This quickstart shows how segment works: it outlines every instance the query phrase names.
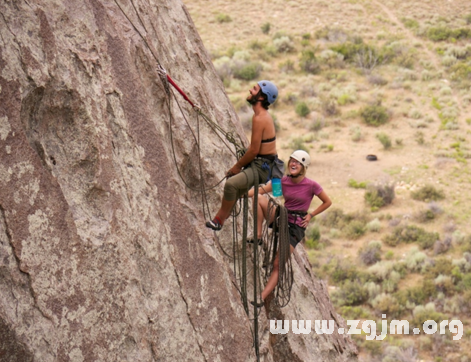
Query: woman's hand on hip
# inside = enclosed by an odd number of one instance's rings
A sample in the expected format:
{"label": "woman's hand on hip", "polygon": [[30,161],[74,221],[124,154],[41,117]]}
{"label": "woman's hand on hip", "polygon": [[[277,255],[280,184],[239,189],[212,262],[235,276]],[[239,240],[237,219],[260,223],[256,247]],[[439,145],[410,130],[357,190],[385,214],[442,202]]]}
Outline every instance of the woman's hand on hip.
{"label": "woman's hand on hip", "polygon": [[301,226],[305,228],[307,227],[309,223],[312,218],[311,214],[309,212],[304,218],[303,216],[303,221],[301,222]]}

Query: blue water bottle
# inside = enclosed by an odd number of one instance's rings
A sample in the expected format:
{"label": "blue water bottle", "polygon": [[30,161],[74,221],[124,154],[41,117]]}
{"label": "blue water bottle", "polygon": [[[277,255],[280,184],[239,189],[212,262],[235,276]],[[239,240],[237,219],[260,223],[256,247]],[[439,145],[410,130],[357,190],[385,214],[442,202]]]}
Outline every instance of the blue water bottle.
{"label": "blue water bottle", "polygon": [[282,196],[282,190],[281,183],[281,179],[277,178],[273,178],[272,181],[272,192],[274,197],[278,197]]}

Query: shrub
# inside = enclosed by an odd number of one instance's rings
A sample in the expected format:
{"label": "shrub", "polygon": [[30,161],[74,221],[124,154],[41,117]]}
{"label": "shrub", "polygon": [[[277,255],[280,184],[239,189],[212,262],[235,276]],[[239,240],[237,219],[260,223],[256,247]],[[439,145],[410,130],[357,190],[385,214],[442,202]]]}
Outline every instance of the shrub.
{"label": "shrub", "polygon": [[364,122],[369,125],[374,126],[378,126],[384,124],[388,121],[390,117],[388,113],[386,108],[380,105],[371,105],[365,107],[360,111],[360,115]]}
{"label": "shrub", "polygon": [[240,79],[248,81],[252,80],[259,77],[259,75],[262,69],[262,65],[259,63],[253,62],[245,63],[245,62],[233,67],[233,73],[234,77]]}
{"label": "shrub", "polygon": [[278,53],[287,53],[291,52],[295,50],[295,47],[293,42],[289,36],[283,36],[273,40],[273,44],[275,47]]}
{"label": "shrub", "polygon": [[339,229],[343,228],[346,223],[350,221],[349,217],[346,215],[344,213],[341,209],[337,208],[334,207],[321,214],[321,216],[319,220],[320,224],[330,228],[334,228]]}
{"label": "shrub", "polygon": [[455,81],[465,80],[467,79],[471,79],[471,64],[469,63],[460,62],[453,65],[450,69],[451,75],[451,79]]}
{"label": "shrub", "polygon": [[365,246],[360,249],[359,248],[358,254],[361,261],[368,266],[376,263],[377,262],[381,260],[381,243],[379,242],[374,241],[369,243]]}
{"label": "shrub", "polygon": [[303,150],[307,152],[309,152],[309,149],[305,146],[304,141],[302,138],[303,137],[295,137],[297,138],[293,138],[289,145],[290,148],[294,150]]}
{"label": "shrub", "polygon": [[334,303],[338,306],[351,306],[360,305],[368,299],[368,292],[358,279],[353,281],[347,280],[341,285],[341,287],[332,293],[332,299]]}
{"label": "shrub", "polygon": [[302,101],[296,104],[295,111],[299,116],[304,118],[305,117],[310,113],[310,110],[306,102]]}
{"label": "shrub", "polygon": [[357,142],[358,142],[363,139],[363,135],[360,127],[356,126],[350,129],[350,133],[351,135],[352,141]]}
{"label": "shrub", "polygon": [[279,68],[281,72],[286,73],[291,73],[295,70],[294,63],[292,60],[289,59],[279,65]]}
{"label": "shrub", "polygon": [[301,57],[299,63],[300,68],[307,73],[314,74],[318,74],[320,71],[320,66],[318,61],[313,50],[305,50],[301,52]]}
{"label": "shrub", "polygon": [[426,202],[433,201],[441,200],[445,198],[443,191],[437,189],[432,185],[426,185],[415,191],[411,192],[411,195],[412,199]]}
{"label": "shrub", "polygon": [[422,286],[417,286],[402,290],[396,293],[396,297],[401,303],[402,304],[406,304],[406,302],[412,303],[416,305],[419,304],[423,304],[427,300],[429,296],[427,296]]}
{"label": "shrub", "polygon": [[414,135],[415,141],[418,143],[416,144],[423,145],[425,142],[424,136],[423,132],[419,131],[417,131]]}
{"label": "shrub", "polygon": [[357,239],[364,235],[366,231],[366,228],[365,223],[359,220],[353,220],[344,228],[344,232],[345,236],[349,239]]}
{"label": "shrub", "polygon": [[306,233],[306,245],[308,241],[313,242],[315,242],[314,243],[319,241],[321,236],[319,228],[317,225],[315,225],[307,228]]}
{"label": "shrub", "polygon": [[323,114],[328,117],[338,115],[340,112],[337,101],[333,99],[327,97],[323,97],[322,99],[321,97],[321,106]]}
{"label": "shrub", "polygon": [[329,263],[323,266],[323,271],[325,271],[332,281],[334,283],[340,283],[346,280],[354,280],[360,278],[360,273],[355,266],[350,263],[344,259],[340,261],[337,257],[336,259],[332,259]]}
{"label": "shrub", "polygon": [[417,222],[424,223],[430,222],[436,218],[436,216],[443,212],[443,210],[435,203],[430,203],[427,209],[425,209],[421,210],[416,213],[415,212],[414,218]]}
{"label": "shrub", "polygon": [[386,79],[385,79],[379,75],[377,75],[371,74],[367,76],[367,79],[370,84],[382,86],[386,85],[388,83]]}
{"label": "shrub", "polygon": [[464,274],[460,283],[460,288],[463,290],[471,290],[471,273],[467,273],[465,274]]}
{"label": "shrub", "polygon": [[390,148],[391,148],[392,144],[391,139],[386,133],[381,132],[376,134],[376,137],[380,142],[386,150]]}
{"label": "shrub", "polygon": [[426,35],[430,40],[435,41],[441,41],[446,40],[451,36],[452,30],[448,28],[444,27],[431,27],[426,31]]}
{"label": "shrub", "polygon": [[330,68],[341,68],[343,65],[343,55],[335,52],[329,49],[322,51],[319,56],[323,63],[327,65]]}
{"label": "shrub", "polygon": [[401,20],[405,26],[406,27],[410,29],[415,29],[419,28],[419,24],[417,20],[408,18],[403,18]]}
{"label": "shrub", "polygon": [[364,196],[366,203],[372,207],[373,209],[377,209],[384,206],[391,204],[395,196],[395,184],[390,182],[381,182],[377,183],[368,185]]}
{"label": "shrub", "polygon": [[367,224],[366,226],[369,231],[374,232],[379,232],[381,229],[381,223],[379,219],[377,218],[375,218],[375,219],[368,223]]}
{"label": "shrub", "polygon": [[428,232],[421,228],[414,225],[408,225],[406,226],[399,226],[394,229],[392,234],[387,235],[383,238],[383,242],[387,245],[391,246],[395,246],[402,242],[408,243],[417,242],[422,249],[427,249],[432,247],[437,240],[439,240],[439,234],[435,232]]}
{"label": "shrub", "polygon": [[443,293],[448,294],[454,290],[454,284],[452,279],[450,276],[440,275],[435,278],[434,282],[438,291]]}
{"label": "shrub", "polygon": [[426,254],[420,251],[416,248],[413,248],[406,257],[404,261],[404,264],[408,270],[415,272],[420,271],[427,257]]}
{"label": "shrub", "polygon": [[268,22],[266,23],[264,23],[261,27],[262,32],[263,34],[267,34],[269,33],[271,28],[271,24]]}
{"label": "shrub", "polygon": [[357,182],[357,181],[353,179],[349,179],[348,182],[348,186],[357,189],[366,189],[367,185],[366,181],[361,182]]}
{"label": "shrub", "polygon": [[371,302],[371,306],[375,309],[386,315],[391,318],[398,317],[402,311],[402,308],[395,297],[389,294],[383,293],[374,298]]}
{"label": "shrub", "polygon": [[421,305],[416,306],[413,311],[413,315],[412,326],[418,326],[422,327],[425,321],[430,320],[434,320],[438,324],[443,320],[447,318],[443,315],[435,310],[435,305],[432,303],[428,303],[425,307]]}
{"label": "shrub", "polygon": [[325,125],[325,121],[323,117],[315,117],[309,127],[311,131],[315,131],[316,132],[321,130]]}
{"label": "shrub", "polygon": [[216,21],[219,23],[227,23],[232,21],[231,17],[229,15],[221,13],[220,13],[216,15]]}

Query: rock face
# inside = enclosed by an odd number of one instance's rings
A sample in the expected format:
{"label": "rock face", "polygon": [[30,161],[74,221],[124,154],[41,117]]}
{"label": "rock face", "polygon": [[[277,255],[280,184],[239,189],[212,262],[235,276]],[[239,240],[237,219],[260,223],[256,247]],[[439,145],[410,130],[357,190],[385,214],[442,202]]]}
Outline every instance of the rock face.
{"label": "rock face", "polygon": [[[203,125],[196,136],[197,115],[177,93],[175,98],[166,92],[165,84],[158,75],[156,58],[187,93],[224,129],[244,135],[241,127],[184,5],[179,0],[85,0],[7,0],[0,3],[0,304],[0,361],[254,361],[250,322],[245,313],[236,288],[230,260],[223,255],[212,233],[205,228],[200,194],[185,187],[177,171],[169,130],[171,119],[176,163],[183,177],[194,186],[198,186],[198,158],[195,137],[200,137],[202,146],[201,166],[208,185],[215,184],[235,161],[234,157],[209,127]],[[349,338],[337,335],[268,335],[268,319],[261,318],[262,361],[331,361],[355,360],[355,348]],[[333,310],[323,284],[313,277],[303,249],[298,247],[294,263],[296,281],[291,303],[280,311],[273,307],[267,312],[273,319],[336,319],[338,327],[345,324]],[[217,208],[221,192],[221,187],[207,194],[213,212]],[[147,39],[153,52],[146,46],[143,37]],[[228,229],[221,240],[228,240]],[[143,36],[131,25],[129,18]]]}

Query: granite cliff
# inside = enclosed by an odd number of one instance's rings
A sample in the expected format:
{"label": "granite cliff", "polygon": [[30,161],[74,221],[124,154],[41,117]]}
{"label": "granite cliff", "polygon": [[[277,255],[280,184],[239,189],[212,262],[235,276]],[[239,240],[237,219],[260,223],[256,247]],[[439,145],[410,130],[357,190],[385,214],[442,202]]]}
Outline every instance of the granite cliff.
{"label": "granite cliff", "polygon": [[[174,118],[173,133],[177,164],[184,177],[196,184],[199,176],[197,151],[194,140],[182,114],[186,114],[191,125],[195,125],[195,113],[187,103],[181,101],[182,113],[173,98],[169,113],[166,85],[158,74],[155,56],[179,84],[221,127],[244,137],[241,126],[184,5],[179,0],[119,1],[124,13],[114,0],[5,0],[0,5],[0,361],[254,361],[250,319],[246,315],[235,287],[230,259],[224,256],[212,233],[205,228],[200,194],[186,188],[177,171],[169,134],[170,118]],[[261,361],[356,361],[354,345],[346,335],[294,335],[270,335],[267,317],[282,319],[336,319],[336,326],[346,326],[331,305],[325,285],[312,274],[304,249],[299,248],[294,255],[295,282],[290,305],[281,309],[273,307],[261,314]],[[215,184],[236,159],[209,127],[201,127],[202,169],[208,184]],[[212,212],[218,207],[220,188],[208,193]],[[229,230],[221,235],[221,243],[228,245],[230,237]],[[145,37],[154,51],[153,55],[139,32]]]}

